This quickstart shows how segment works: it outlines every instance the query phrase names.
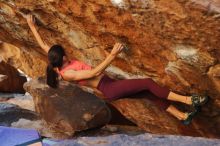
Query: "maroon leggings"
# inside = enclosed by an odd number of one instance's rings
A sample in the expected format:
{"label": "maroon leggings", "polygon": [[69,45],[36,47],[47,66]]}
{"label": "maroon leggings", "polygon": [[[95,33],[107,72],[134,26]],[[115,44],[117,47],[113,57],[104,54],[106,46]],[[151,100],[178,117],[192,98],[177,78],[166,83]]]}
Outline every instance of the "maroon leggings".
{"label": "maroon leggings", "polygon": [[[150,78],[142,79],[132,79],[120,80],[116,80],[111,78],[106,75],[104,75],[100,81],[97,88],[98,89],[103,93],[106,98],[113,100],[122,97],[128,96],[143,91],[149,91],[155,95],[160,98],[167,99],[168,96],[170,92],[170,90],[164,87],[159,86],[158,84],[151,79]],[[170,105],[168,104],[166,104],[166,106],[162,108],[164,109],[168,109],[166,108]]]}

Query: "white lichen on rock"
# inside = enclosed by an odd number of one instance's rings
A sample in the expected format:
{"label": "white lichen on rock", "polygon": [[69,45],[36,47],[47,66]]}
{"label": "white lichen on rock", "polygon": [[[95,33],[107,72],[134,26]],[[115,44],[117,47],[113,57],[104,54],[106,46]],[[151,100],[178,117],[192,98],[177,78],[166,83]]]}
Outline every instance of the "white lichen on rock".
{"label": "white lichen on rock", "polygon": [[206,72],[209,67],[215,64],[216,60],[215,58],[211,56],[208,52],[202,51],[198,49],[191,46],[183,45],[176,45],[173,49],[177,56],[178,57],[182,60],[188,64],[197,68],[202,72]]}
{"label": "white lichen on rock", "polygon": [[174,51],[178,56],[178,57],[182,58],[180,59],[189,60],[195,62],[197,62],[199,58],[197,57],[199,57],[198,54],[198,50],[194,48],[191,46],[178,45],[176,46],[175,47]]}

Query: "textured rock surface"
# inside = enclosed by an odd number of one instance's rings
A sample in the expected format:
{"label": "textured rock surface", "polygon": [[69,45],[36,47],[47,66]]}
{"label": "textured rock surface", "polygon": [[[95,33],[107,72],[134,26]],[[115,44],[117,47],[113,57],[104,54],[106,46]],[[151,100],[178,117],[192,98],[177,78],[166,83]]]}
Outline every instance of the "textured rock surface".
{"label": "textured rock surface", "polygon": [[[162,109],[157,107],[162,105],[163,101],[159,100],[157,100],[157,98],[150,95],[146,95],[147,98],[138,98],[134,96],[131,96],[131,98],[120,99],[116,101],[112,102],[112,103],[123,115],[134,123],[136,123],[140,128],[145,130],[145,131],[158,134],[158,133],[163,134],[174,134],[179,135],[196,136],[211,137],[215,137],[219,138],[219,136],[218,131],[214,130],[207,126],[203,125],[203,121],[199,121],[200,113],[193,121],[189,126],[185,126],[178,120],[172,116]],[[150,99],[152,100],[147,100]]]}
{"label": "textured rock surface", "polygon": [[30,96],[30,94],[26,92],[26,94],[20,94],[4,93],[0,93],[0,102],[9,103],[16,105],[23,108],[24,109],[30,110],[31,111],[35,111],[34,106],[34,104],[32,96]]}
{"label": "textured rock surface", "polygon": [[21,94],[15,94],[13,98],[12,98],[9,99],[5,102],[17,105],[20,107],[23,107],[21,108],[26,109],[31,111],[35,111],[33,99],[28,93],[27,93],[23,95]]}
{"label": "textured rock surface", "polygon": [[42,119],[39,116],[35,111],[34,113],[34,103],[32,97],[28,94],[26,93],[25,95],[19,94],[0,94],[0,96],[4,96],[4,100],[0,101],[0,125],[3,126],[7,126],[12,127],[29,129],[33,129],[37,130],[40,134],[42,136],[53,138],[56,138],[63,139],[67,137],[49,128],[48,124]]}
{"label": "textured rock surface", "polygon": [[56,43],[63,44],[69,57],[74,57],[93,65],[98,64],[104,57],[104,50],[109,50],[116,41],[120,41],[127,44],[127,48],[116,60],[107,71],[113,73],[118,77],[132,78],[135,77],[150,77],[157,81],[159,84],[168,86],[172,90],[182,94],[201,93],[206,93],[211,96],[212,100],[206,107],[202,109],[202,114],[198,117],[198,121],[208,129],[207,133],[211,132],[218,135],[220,134],[220,77],[219,73],[220,49],[220,30],[219,26],[220,22],[220,0],[112,0],[85,0],[81,1],[59,0],[0,0],[0,41],[15,45],[13,46],[3,43],[1,45],[0,55],[4,56],[4,60],[17,68],[21,69],[27,74],[34,77],[44,74],[46,63],[46,54],[39,48],[22,15],[29,12],[37,16],[38,30],[47,43],[51,45]]}
{"label": "textured rock surface", "polygon": [[26,90],[33,96],[35,105],[36,112],[40,114],[43,119],[48,123],[48,125],[56,131],[68,136],[72,136],[75,132],[97,127],[102,126],[109,122],[110,118],[111,118],[110,111],[103,101],[102,101],[93,95],[84,91],[78,87],[74,85],[67,82],[61,82],[58,89],[47,88],[49,87],[45,83],[45,79],[36,79],[24,84]]}
{"label": "textured rock surface", "polygon": [[32,111],[28,111],[30,110],[23,109],[16,105],[7,103],[0,103],[0,125],[3,126],[11,126],[12,123],[15,122],[19,121],[21,119],[32,120],[30,121],[38,120],[39,118],[38,114],[37,114]]}
{"label": "textured rock surface", "polygon": [[175,145],[182,146],[219,146],[220,144],[220,140],[214,139],[213,140],[209,139],[192,137],[177,136],[169,135],[166,136],[160,135],[144,134],[135,136],[121,135],[115,135],[103,137],[82,137],[78,138],[75,140],[69,140],[55,144],[56,146],[60,145],[65,146],[92,146],[150,146],[148,145],[155,146],[177,146]]}
{"label": "textured rock surface", "polygon": [[23,85],[27,80],[25,76],[20,75],[20,73],[13,67],[8,64],[7,64],[0,59],[0,92],[11,92],[24,93]]}

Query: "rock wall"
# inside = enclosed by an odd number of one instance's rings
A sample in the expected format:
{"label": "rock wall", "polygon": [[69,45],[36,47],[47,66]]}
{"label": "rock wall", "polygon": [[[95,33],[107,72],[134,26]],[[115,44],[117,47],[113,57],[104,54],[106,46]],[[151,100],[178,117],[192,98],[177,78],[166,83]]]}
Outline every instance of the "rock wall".
{"label": "rock wall", "polygon": [[46,65],[46,59],[42,57],[42,55],[34,51],[34,49],[28,49],[24,50],[24,49],[21,45],[20,48],[19,48],[13,45],[5,43],[1,43],[0,46],[0,56],[1,56],[3,61],[21,70],[26,74],[31,77],[35,77],[45,73],[45,71],[44,69]]}
{"label": "rock wall", "polygon": [[10,92],[23,93],[25,92],[23,88],[23,84],[27,81],[26,77],[21,75],[14,67],[4,62],[0,59],[0,92]]}
{"label": "rock wall", "polygon": [[158,109],[158,105],[161,106],[164,101],[157,100],[154,96],[145,94],[145,98],[137,98],[137,96],[131,96],[130,98],[120,99],[112,103],[125,117],[134,123],[140,128],[146,131],[146,132],[150,132],[156,134],[165,134],[181,135],[190,136],[201,137],[218,138],[220,137],[218,129],[216,129],[217,125],[216,123],[215,128],[212,127],[206,118],[202,113],[200,113],[195,117],[190,125],[186,126],[184,125],[178,120],[159,107]]}
{"label": "rock wall", "polygon": [[[127,47],[107,70],[109,73],[113,73],[117,77],[121,78],[151,77],[160,84],[169,87],[171,90],[185,95],[195,93],[205,93],[211,96],[212,100],[206,107],[202,109],[202,114],[199,118],[202,123],[209,128],[220,134],[220,66],[220,26],[220,0],[142,0],[138,1],[134,0],[76,0],[72,1],[68,0],[7,0],[9,1],[0,0],[0,40],[7,43],[2,43],[0,53],[8,63],[21,68],[24,72],[32,77],[40,76],[45,73],[46,59],[46,54],[40,49],[28,27],[23,15],[30,12],[37,17],[38,30],[47,43],[51,45],[57,43],[64,46],[69,57],[74,57],[94,66],[101,62],[105,58],[104,50],[110,51],[114,43],[119,41],[125,43]],[[15,45],[13,47],[9,44]]]}

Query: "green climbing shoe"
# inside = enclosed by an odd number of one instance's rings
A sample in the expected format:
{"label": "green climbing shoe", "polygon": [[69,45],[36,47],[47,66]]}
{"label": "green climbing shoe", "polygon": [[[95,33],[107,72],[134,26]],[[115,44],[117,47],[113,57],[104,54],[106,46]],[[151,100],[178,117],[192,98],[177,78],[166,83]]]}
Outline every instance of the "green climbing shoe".
{"label": "green climbing shoe", "polygon": [[185,125],[189,125],[194,117],[195,117],[200,110],[200,107],[196,107],[193,112],[187,113],[187,115],[188,115],[186,119],[181,122]]}
{"label": "green climbing shoe", "polygon": [[192,103],[193,107],[196,107],[201,106],[207,103],[209,99],[209,96],[203,95],[204,96],[200,95],[197,95],[195,94],[191,96]]}

